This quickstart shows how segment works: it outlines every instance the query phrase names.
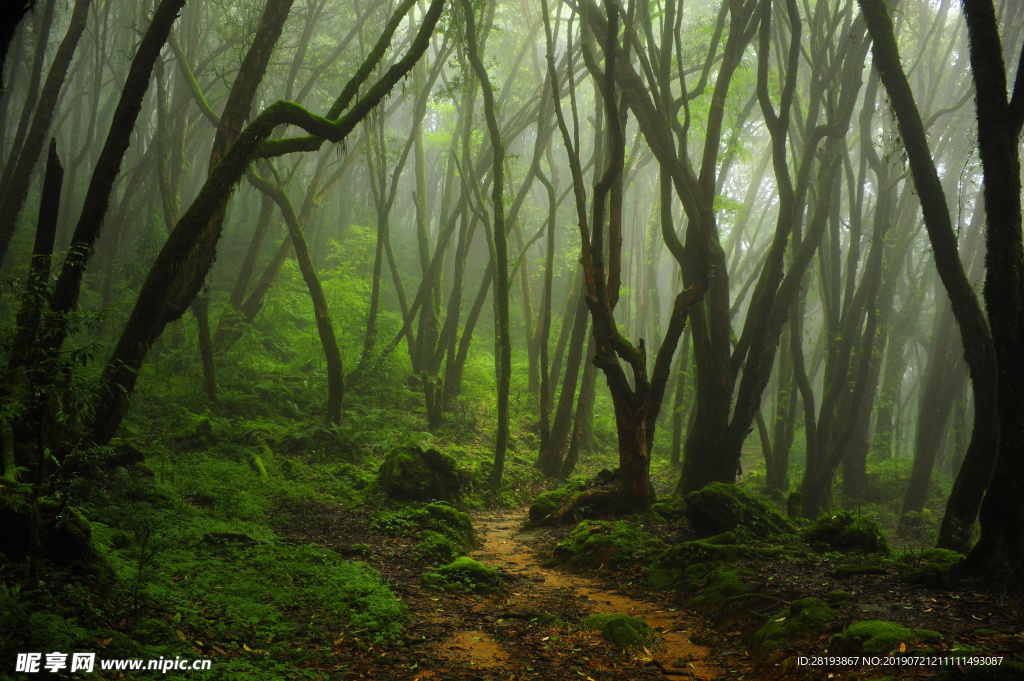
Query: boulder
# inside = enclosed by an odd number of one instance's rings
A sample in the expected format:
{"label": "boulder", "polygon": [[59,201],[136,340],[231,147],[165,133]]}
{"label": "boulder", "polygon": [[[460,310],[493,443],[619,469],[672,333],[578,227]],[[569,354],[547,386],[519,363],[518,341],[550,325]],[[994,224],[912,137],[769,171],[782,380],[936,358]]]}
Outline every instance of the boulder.
{"label": "boulder", "polygon": [[875,553],[887,555],[890,550],[887,541],[876,521],[866,516],[854,515],[844,511],[825,514],[803,532],[803,538],[815,549],[821,551],[854,551],[864,553]]}
{"label": "boulder", "polygon": [[715,482],[686,495],[687,515],[692,527],[701,538],[712,537],[739,528],[744,528],[757,537],[763,538],[774,535],[794,533],[796,529],[792,522],[782,516],[762,501],[743,491],[734,485]]}
{"label": "boulder", "polygon": [[378,472],[376,484],[386,495],[394,499],[404,501],[423,501],[442,500],[450,502],[457,502],[461,501],[463,491],[458,468],[455,459],[432,448],[425,450],[414,444],[395,449],[387,455]]}

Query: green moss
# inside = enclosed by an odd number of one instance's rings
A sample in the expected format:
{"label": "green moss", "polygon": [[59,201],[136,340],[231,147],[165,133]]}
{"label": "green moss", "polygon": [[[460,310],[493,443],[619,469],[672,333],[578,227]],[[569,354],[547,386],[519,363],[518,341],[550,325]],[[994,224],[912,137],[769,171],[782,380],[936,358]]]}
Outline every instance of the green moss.
{"label": "green moss", "polygon": [[997,634],[998,632],[995,630],[987,628],[980,628],[974,632],[976,636],[992,636]]}
{"label": "green moss", "polygon": [[423,581],[426,586],[440,590],[475,591],[496,591],[503,583],[503,578],[498,571],[471,558],[463,556],[448,564],[424,573]]}
{"label": "green moss", "polygon": [[457,553],[462,553],[476,545],[476,537],[472,522],[468,514],[442,502],[420,505],[413,505],[393,510],[386,510],[375,513],[369,525],[370,530],[398,536],[416,535],[423,541],[436,545],[440,543],[439,539],[429,537],[429,533],[439,535],[447,540]]}
{"label": "green moss", "polygon": [[556,489],[543,492],[536,497],[530,507],[527,525],[531,527],[539,527],[550,523],[550,517],[567,499],[571,495],[585,490],[588,485],[585,479],[577,478]]}
{"label": "green moss", "polygon": [[[694,575],[706,576],[716,565],[734,563],[746,560],[760,560],[787,555],[788,549],[775,546],[759,546],[752,544],[727,542],[740,539],[737,532],[729,532],[706,539],[684,542],[656,555],[655,559],[647,575],[648,584],[657,589],[676,588],[693,589]],[[708,566],[703,568],[697,566]]]}
{"label": "green moss", "polygon": [[545,521],[561,504],[569,492],[563,488],[543,492],[536,497],[530,507],[529,512],[529,524],[532,526],[538,526],[543,525]]}
{"label": "green moss", "polygon": [[937,548],[932,548],[919,553],[908,553],[901,556],[896,561],[902,576],[912,582],[922,582],[930,584],[943,584],[944,575],[948,575],[964,558],[962,554],[949,550]]}
{"label": "green moss", "polygon": [[845,591],[839,590],[833,590],[826,597],[826,601],[829,606],[836,607],[852,602],[852,598],[850,594]]}
{"label": "green moss", "polygon": [[659,540],[645,536],[640,527],[635,524],[623,521],[612,522],[604,521],[583,521],[553,550],[553,564],[569,564],[576,567],[586,567],[598,569],[602,567],[621,566],[634,563],[645,562],[649,554],[663,549],[664,543]]}
{"label": "green moss", "polygon": [[686,513],[686,505],[685,500],[681,497],[674,496],[666,499],[655,502],[652,506],[652,511],[662,518],[665,522],[675,522],[685,517]]}
{"label": "green moss", "polygon": [[842,564],[838,566],[836,573],[838,577],[849,577],[861,575],[869,575],[886,574],[887,570],[884,566],[874,563],[862,563],[858,564]]}
{"label": "green moss", "polygon": [[622,648],[637,648],[646,647],[652,650],[665,650],[665,644],[643,619],[619,614],[597,614],[585,618],[581,623],[583,627],[601,632],[605,639]]}
{"label": "green moss", "polygon": [[461,503],[463,494],[458,467],[455,459],[434,449],[423,450],[417,445],[409,445],[392,450],[381,464],[376,481],[377,487],[388,496],[396,500],[409,501],[427,501],[438,500]]}
{"label": "green moss", "polygon": [[774,614],[754,635],[754,649],[763,652],[768,652],[805,633],[822,631],[827,623],[839,614],[820,600],[815,598],[804,598],[792,602],[787,610]]}
{"label": "green moss", "polygon": [[853,516],[845,511],[824,514],[814,523],[803,531],[802,536],[811,546],[818,550],[858,551],[864,553],[877,553],[885,555],[889,554],[889,546],[877,523],[867,516]]}
{"label": "green moss", "polygon": [[907,644],[914,642],[914,634],[911,630],[893,622],[878,620],[871,620],[856,623],[850,626],[845,632],[832,637],[830,646],[835,648],[837,652],[853,654],[883,654],[898,648],[901,643]]}
{"label": "green moss", "polygon": [[933,630],[916,628],[918,629],[913,629],[913,632],[918,639],[927,642],[937,642],[942,640],[943,636],[938,632]]}
{"label": "green moss", "polygon": [[[730,598],[749,593],[753,590],[753,586],[744,580],[755,576],[753,572],[733,565],[723,565],[713,570],[703,579],[704,584],[697,595],[689,601],[691,606],[697,608],[718,608],[725,604]],[[691,590],[698,584],[698,577],[694,574],[684,574],[684,579]]]}
{"label": "green moss", "polygon": [[687,515],[691,525],[700,537],[709,537],[741,527],[746,529],[759,538],[782,534],[794,533],[797,529],[790,521],[779,514],[764,502],[748,494],[734,485],[715,482],[708,485],[702,489],[686,495]]}
{"label": "green moss", "polygon": [[417,545],[418,552],[424,559],[431,563],[450,563],[461,554],[459,546],[447,536],[433,531],[428,530],[423,533],[421,541]]}

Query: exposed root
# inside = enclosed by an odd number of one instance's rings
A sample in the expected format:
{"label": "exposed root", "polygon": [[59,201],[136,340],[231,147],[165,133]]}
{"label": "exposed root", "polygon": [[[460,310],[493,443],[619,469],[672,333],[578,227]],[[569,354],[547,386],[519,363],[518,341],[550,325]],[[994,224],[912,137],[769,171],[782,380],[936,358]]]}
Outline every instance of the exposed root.
{"label": "exposed root", "polygon": [[571,496],[557,509],[549,515],[547,524],[557,525],[574,524],[584,519],[591,519],[604,516],[641,512],[645,511],[636,508],[635,504],[631,504],[618,487],[602,487],[588,490]]}

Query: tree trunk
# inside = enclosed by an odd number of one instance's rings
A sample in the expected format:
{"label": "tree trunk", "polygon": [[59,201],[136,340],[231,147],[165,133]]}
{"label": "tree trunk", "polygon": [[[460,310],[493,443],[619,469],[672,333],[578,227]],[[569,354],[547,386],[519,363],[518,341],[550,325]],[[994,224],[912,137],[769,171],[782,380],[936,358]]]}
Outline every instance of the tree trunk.
{"label": "tree trunk", "polygon": [[[1002,581],[1007,571],[1020,583],[1024,578],[1024,498],[1019,489],[1024,476],[1024,412],[1019,398],[1024,387],[1024,361],[1021,357],[1019,343],[1024,327],[1024,235],[1022,229],[1020,138],[1024,117],[1024,76],[1017,74],[1012,101],[1007,101],[1008,82],[994,4],[967,0],[962,3],[967,22],[972,70],[975,84],[979,150],[984,171],[983,195],[987,214],[985,300],[998,369],[996,405],[998,409],[998,448],[991,481],[980,510],[981,539],[968,556],[968,573]],[[975,399],[975,424],[992,403],[987,400],[986,386],[978,386],[972,371]],[[963,468],[976,464],[969,449]],[[965,346],[973,341],[965,337]]]}
{"label": "tree trunk", "polygon": [[954,329],[954,321],[951,308],[945,305],[935,329],[918,417],[914,459],[910,479],[903,499],[901,528],[908,513],[920,513],[924,509],[934,465],[940,444],[947,429],[954,400],[961,391],[966,377],[961,357],[962,349]]}
{"label": "tree trunk", "polygon": [[495,278],[494,302],[499,351],[496,359],[498,383],[497,400],[498,418],[494,462],[488,483],[494,493],[500,489],[509,432],[509,397],[511,366],[511,345],[509,315],[508,249],[507,244],[503,196],[505,151],[496,118],[493,91],[485,68],[481,60],[476,34],[475,21],[470,0],[461,0],[466,22],[467,54],[480,85],[484,100],[484,112],[493,153],[492,200],[494,214],[493,227]]}
{"label": "tree trunk", "polygon": [[249,176],[255,186],[268,195],[277,203],[288,227],[289,235],[294,246],[301,274],[312,299],[318,332],[326,358],[328,387],[327,418],[330,423],[337,424],[341,422],[341,412],[344,394],[344,380],[342,360],[327,302],[321,283],[314,266],[303,233],[302,228],[287,195],[279,185],[259,177],[253,173]]}
{"label": "tree trunk", "polygon": [[76,0],[67,31],[57,50],[40,93],[32,123],[15,162],[9,159],[8,167],[13,167],[8,180],[0,189],[3,193],[0,199],[0,264],[4,261],[33,177],[33,172],[48,134],[61,89],[69,67],[86,24],[91,0]]}
{"label": "tree trunk", "polygon": [[[972,486],[988,477],[993,453],[1006,442],[1002,438],[1004,401],[996,399],[997,370],[999,389],[1017,390],[1019,385],[1004,383],[994,319],[1001,314],[999,290],[1019,301],[1017,278],[1020,266],[1014,253],[1020,250],[1020,175],[1015,143],[997,134],[995,139],[990,137],[991,128],[980,120],[990,102],[997,117],[1006,114],[1005,70],[999,66],[1002,77],[1001,95],[985,89],[990,83],[986,78],[1000,78],[992,68],[979,71],[974,54],[984,49],[977,42],[980,36],[972,25],[971,16],[980,17],[977,5],[967,1],[972,62],[978,87],[979,137],[986,177],[985,196],[989,219],[986,287],[985,292],[989,316],[993,324],[991,329],[961,264],[943,190],[928,148],[925,130],[901,65],[888,10],[881,0],[858,0],[874,41],[874,64],[886,88],[903,137],[940,278],[949,296],[954,316],[959,327],[976,402],[974,430],[962,470],[971,469],[976,476]],[[1016,176],[1001,178],[1008,186],[993,186],[988,180],[996,173],[985,162],[987,154],[1005,155],[1011,151],[1016,163]],[[1010,229],[1006,240],[992,234],[992,216],[994,211],[1010,211],[1000,217]],[[999,53],[998,29],[992,25],[983,40],[996,39],[989,47]],[[994,192],[1010,190],[1014,185],[1016,193],[999,202]],[[1002,172],[1012,171],[1015,162],[1011,159]],[[990,282],[1000,282],[991,288],[993,300],[989,300]],[[984,103],[983,91],[993,99]],[[997,130],[1006,124],[996,121],[994,126]],[[1006,264],[1003,257],[1013,261]]]}

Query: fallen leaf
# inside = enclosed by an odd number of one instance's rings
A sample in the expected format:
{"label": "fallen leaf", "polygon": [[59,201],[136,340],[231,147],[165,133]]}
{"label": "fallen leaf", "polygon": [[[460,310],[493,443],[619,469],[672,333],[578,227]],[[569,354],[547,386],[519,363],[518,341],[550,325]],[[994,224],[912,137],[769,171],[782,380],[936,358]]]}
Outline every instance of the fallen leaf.
{"label": "fallen leaf", "polygon": [[900,646],[900,651],[901,653],[906,651],[906,645],[905,643],[901,643]]}

